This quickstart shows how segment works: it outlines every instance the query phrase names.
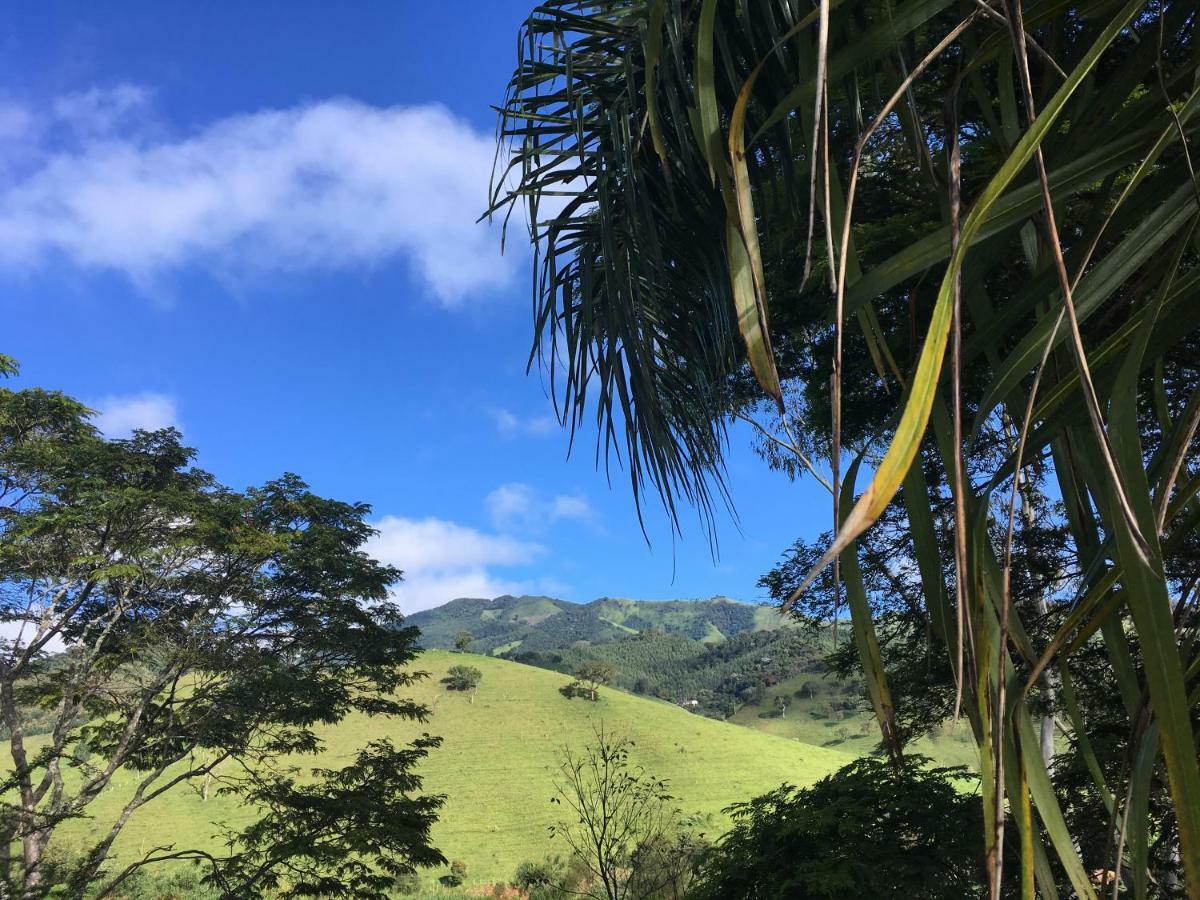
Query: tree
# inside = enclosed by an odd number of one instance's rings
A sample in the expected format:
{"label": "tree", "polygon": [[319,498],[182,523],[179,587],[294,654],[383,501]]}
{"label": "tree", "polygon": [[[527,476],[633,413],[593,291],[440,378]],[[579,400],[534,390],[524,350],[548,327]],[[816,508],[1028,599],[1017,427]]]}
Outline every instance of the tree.
{"label": "tree", "polygon": [[[890,760],[900,767],[908,739],[962,712],[984,759],[982,822],[992,897],[1001,892],[1006,828],[1020,832],[1021,871],[1034,873],[1042,893],[1094,896],[1091,869],[1121,869],[1142,897],[1173,883],[1200,899],[1200,697],[1194,690],[1200,540],[1196,515],[1200,260],[1195,252],[1196,20],[1193,3],[1077,0],[1051,14],[1008,0],[989,9],[853,0],[800,17],[793,3],[553,1],[530,15],[500,122],[513,176],[495,204],[526,204],[536,257],[534,346],[573,430],[595,418],[604,450],[625,459],[637,502],[651,485],[675,520],[686,502],[708,517],[725,492],[724,453],[731,420],[755,430],[767,463],[793,476],[818,479],[830,495],[830,533],[799,548],[772,590],[781,605],[836,631],[843,622]],[[1089,708],[1066,697],[1083,677],[1116,689]],[[1069,728],[1071,767],[1053,761],[1055,719]],[[1088,779],[1089,792],[1071,792],[1067,770]],[[1097,843],[1075,832],[1100,821]],[[863,460],[872,473],[869,484],[855,484]]]}
{"label": "tree", "polygon": [[909,759],[898,769],[880,758],[864,757],[804,790],[789,785],[731,808],[735,825],[701,860],[691,895],[696,900],[837,900],[854,897],[954,900],[987,896],[981,881],[983,847],[981,832],[972,826],[981,813],[979,797],[961,789],[962,770],[929,769],[927,760]]}
{"label": "tree", "polygon": [[457,631],[454,641],[454,645],[457,652],[462,653],[466,652],[468,648],[473,641],[473,636],[471,632],[464,630]]}
{"label": "tree", "polygon": [[470,699],[472,703],[483,673],[478,669],[470,666],[457,665],[450,668],[442,681],[446,686],[448,690],[464,692],[470,692]]}
{"label": "tree", "polygon": [[574,673],[576,684],[581,685],[587,696],[593,701],[597,701],[599,688],[612,682],[616,675],[615,669],[609,664],[599,661],[589,660],[581,664]]}
{"label": "tree", "polygon": [[553,803],[563,806],[569,817],[551,827],[551,835],[562,839],[591,874],[591,883],[581,888],[582,895],[600,900],[649,900],[666,884],[666,873],[663,880],[640,877],[659,870],[659,857],[678,832],[678,815],[666,782],[651,775],[631,761],[632,741],[607,734],[602,728],[595,732],[595,741],[579,753],[563,748]]}
{"label": "tree", "polygon": [[774,703],[777,709],[779,710],[781,718],[786,718],[786,714],[789,703],[789,700],[787,696],[782,694],[776,695]]}
{"label": "tree", "polygon": [[[6,863],[7,890],[22,897],[44,896],[61,880],[70,895],[111,896],[140,871],[161,861],[189,859],[201,862],[207,883],[225,897],[325,895],[381,898],[397,876],[443,861],[428,839],[442,798],[422,795],[415,767],[440,741],[427,735],[402,748],[383,740],[369,743],[342,769],[314,769],[301,784],[292,775],[300,758],[323,748],[318,731],[353,712],[423,721],[427,709],[395,695],[418,677],[405,669],[417,654],[415,629],[405,626],[387,591],[400,573],[366,556],[368,506],[319,498],[292,474],[240,494],[190,464],[193,455],[173,429],[136,433],[128,440],[104,440],[87,422],[88,410],[54,391],[2,389],[0,393],[0,617],[6,626],[0,648],[0,717],[7,735],[0,846],[19,846]],[[111,849],[129,821],[177,786],[210,781],[259,816],[241,831],[229,831],[227,853],[171,846],[151,847],[117,872],[106,871]],[[94,812],[93,800],[115,789],[117,775],[133,776],[135,785],[112,821],[95,820],[84,854],[51,879],[49,862],[62,823]],[[51,711],[46,737],[29,741],[28,722]]]}

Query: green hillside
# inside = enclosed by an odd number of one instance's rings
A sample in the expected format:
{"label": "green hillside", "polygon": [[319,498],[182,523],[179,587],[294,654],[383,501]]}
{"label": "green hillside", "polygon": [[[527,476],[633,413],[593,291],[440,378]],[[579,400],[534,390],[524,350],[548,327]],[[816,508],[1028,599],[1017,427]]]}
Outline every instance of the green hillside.
{"label": "green hillside", "polygon": [[826,671],[824,646],[820,639],[799,628],[779,628],[769,631],[746,631],[718,640],[698,640],[654,630],[639,632],[613,641],[575,645],[549,651],[512,651],[504,655],[516,661],[570,673],[588,659],[608,663],[615,672],[614,685],[630,691],[675,702],[696,701],[694,711],[717,718],[726,718],[743,705],[757,701],[766,686],[801,673],[815,673],[814,678]]}
{"label": "green hillside", "polygon": [[[384,735],[402,741],[425,729],[444,738],[444,743],[422,766],[427,791],[449,797],[433,836],[448,858],[466,861],[471,884],[508,878],[520,861],[543,857],[553,849],[546,829],[557,817],[551,802],[556,755],[561,746],[584,747],[598,725],[636,741],[636,760],[656,775],[667,778],[683,812],[709,816],[712,835],[724,828],[722,808],[787,782],[804,785],[849,762],[850,757],[836,749],[818,747],[693,715],[672,705],[605,689],[600,703],[565,699],[557,690],[569,680],[558,673],[482,656],[429,650],[418,662],[431,676],[410,692],[434,710],[425,728],[408,723],[351,718],[326,733],[327,749],[318,764],[344,764],[364,742]],[[126,856],[166,843],[201,844],[217,833],[214,821],[247,821],[251,815],[215,795],[205,802],[195,791],[184,789],[165,797],[130,822],[117,851]],[[484,677],[473,703],[464,695],[447,692],[439,681],[449,667],[464,662],[481,669]],[[95,805],[99,819],[110,818],[134,784],[134,775],[125,772]],[[72,828],[77,840],[89,826],[80,822]]]}
{"label": "green hillside", "polygon": [[[879,728],[873,713],[864,707],[861,698],[861,686],[820,674],[805,673],[784,680],[764,689],[761,697],[739,708],[730,718],[729,722],[787,739],[835,749],[858,757],[875,751],[879,741]],[[977,748],[965,719],[956,729],[948,721],[937,734],[915,740],[908,747],[909,752],[924,754],[940,765],[961,765],[978,771],[979,761]],[[781,709],[776,700],[781,697],[788,703],[786,710]]]}
{"label": "green hillside", "polygon": [[584,604],[537,596],[502,596],[493,600],[464,598],[409,615],[407,622],[421,629],[421,644],[432,649],[451,649],[458,631],[470,631],[474,640],[471,649],[479,653],[541,652],[566,648],[576,643],[604,643],[651,629],[705,643],[719,642],[738,633],[776,628],[783,623],[775,608],[750,605],[723,598],[703,600],[636,600],[603,598]]}
{"label": "green hillside", "polygon": [[[614,672],[613,685],[629,692],[685,706],[691,713],[727,721],[757,731],[858,756],[876,749],[879,732],[860,679],[839,679],[831,673],[825,657],[832,647],[829,635],[786,625],[775,607],[753,606],[720,599],[705,601],[639,601],[605,598],[581,605],[543,597],[501,597],[494,600],[461,600],[409,617],[408,621],[423,629],[422,641],[431,646],[450,646],[459,630],[473,631],[472,650],[567,674],[589,659],[609,664]],[[910,748],[944,765],[978,766],[977,753],[964,724],[956,731],[947,724],[933,735],[914,741]]]}

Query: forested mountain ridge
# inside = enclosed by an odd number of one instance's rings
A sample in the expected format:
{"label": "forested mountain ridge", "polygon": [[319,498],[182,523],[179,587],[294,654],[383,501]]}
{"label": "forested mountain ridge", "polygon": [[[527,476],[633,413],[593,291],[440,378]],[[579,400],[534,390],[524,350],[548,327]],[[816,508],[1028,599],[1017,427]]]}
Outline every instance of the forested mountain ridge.
{"label": "forested mountain ridge", "polygon": [[470,634],[469,652],[500,657],[570,675],[588,662],[606,665],[613,687],[675,703],[703,715],[725,719],[745,708],[763,705],[774,686],[806,674],[821,684],[819,701],[810,690],[802,703],[827,706],[825,694],[832,691],[839,706],[856,707],[863,692],[860,682],[843,682],[829,672],[825,658],[831,647],[826,637],[792,625],[773,607],[752,605],[721,598],[706,600],[645,601],[604,598],[585,604],[532,596],[503,596],[492,600],[462,599],[408,617],[406,622],[421,629],[420,643],[432,649],[449,649],[463,632]]}
{"label": "forested mountain ridge", "polygon": [[784,624],[774,608],[737,602],[720,596],[705,600],[639,601],[604,597],[582,605],[544,596],[503,596],[491,599],[460,598],[436,608],[411,614],[405,621],[421,630],[420,644],[430,649],[451,649],[460,631],[472,634],[472,652],[490,654],[539,652],[561,650],[579,644],[600,644],[645,631],[657,631],[711,644],[743,632],[774,629]]}

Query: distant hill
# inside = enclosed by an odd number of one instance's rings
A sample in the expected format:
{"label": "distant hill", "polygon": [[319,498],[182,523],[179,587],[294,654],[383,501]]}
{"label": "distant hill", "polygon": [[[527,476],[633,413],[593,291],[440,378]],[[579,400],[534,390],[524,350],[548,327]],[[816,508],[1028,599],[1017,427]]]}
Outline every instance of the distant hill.
{"label": "distant hill", "polygon": [[[878,730],[860,679],[838,679],[825,661],[832,646],[831,636],[788,625],[773,607],[754,606],[720,598],[690,601],[637,601],[605,598],[581,605],[546,597],[506,596],[490,600],[461,599],[409,617],[408,621],[422,629],[424,646],[450,648],[460,629],[473,633],[472,654],[489,654],[568,675],[589,659],[606,663],[614,669],[613,686],[632,693],[671,702],[702,716],[726,720],[755,730],[859,755],[873,751],[878,742]],[[963,727],[954,732],[947,725],[939,734],[919,740],[913,748],[944,764],[977,765],[977,754]]]}
{"label": "distant hill", "polygon": [[[561,818],[561,808],[551,803],[557,755],[564,746],[579,750],[594,740],[594,729],[602,723],[607,731],[633,739],[636,762],[667,781],[681,811],[704,818],[709,836],[720,834],[728,823],[721,810],[733,802],[748,799],[788,782],[805,786],[852,760],[848,754],[692,715],[672,705],[603,688],[599,702],[566,699],[557,690],[569,680],[560,674],[495,658],[429,650],[415,664],[431,675],[403,692],[433,709],[427,724],[354,716],[325,731],[326,750],[318,757],[299,760],[302,765],[344,765],[367,741],[385,737],[404,742],[424,731],[443,737],[444,743],[420,766],[425,792],[445,794],[448,799],[433,833],[434,842],[449,859],[463,859],[468,865],[468,885],[508,880],[518,863],[564,850],[548,836],[548,826]],[[218,846],[216,822],[246,823],[252,812],[215,793],[206,802],[193,790],[180,787],[133,818],[117,844],[118,856],[127,860],[161,844]],[[481,669],[483,678],[473,703],[464,695],[446,691],[440,681],[450,666],[465,663]],[[123,770],[96,804],[100,822],[115,813],[137,784],[139,774]],[[68,826],[69,838],[83,844],[92,825],[83,821]],[[428,886],[444,871],[422,875]]]}
{"label": "distant hill", "polygon": [[782,622],[776,609],[751,605],[719,597],[706,600],[639,601],[604,597],[583,605],[543,596],[502,596],[491,600],[465,598],[407,616],[407,622],[422,629],[421,645],[433,649],[452,649],[456,634],[464,629],[473,635],[472,651],[494,655],[564,649],[579,644],[598,644],[650,630],[706,643],[720,642],[739,633],[777,628]]}
{"label": "distant hill", "polygon": [[772,607],[751,605],[717,597],[707,600],[645,601],[604,598],[583,605],[541,596],[502,596],[493,600],[460,599],[407,618],[422,631],[421,644],[432,648],[450,648],[461,630],[472,633],[471,652],[496,656],[569,674],[587,659],[608,663],[616,671],[613,685],[634,693],[679,703],[695,713],[727,719],[743,706],[759,701],[767,687],[803,672],[824,674],[825,641],[809,632],[792,626]]}

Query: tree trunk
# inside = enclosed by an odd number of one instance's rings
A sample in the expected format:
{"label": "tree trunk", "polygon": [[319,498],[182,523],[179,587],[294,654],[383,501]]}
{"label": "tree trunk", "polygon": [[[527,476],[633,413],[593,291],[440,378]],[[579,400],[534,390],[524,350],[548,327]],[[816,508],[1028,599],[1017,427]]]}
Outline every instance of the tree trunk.
{"label": "tree trunk", "polygon": [[35,897],[40,895],[40,887],[43,881],[42,860],[48,835],[43,836],[42,832],[35,832],[31,834],[26,834],[22,837],[23,893],[25,897]]}

